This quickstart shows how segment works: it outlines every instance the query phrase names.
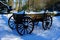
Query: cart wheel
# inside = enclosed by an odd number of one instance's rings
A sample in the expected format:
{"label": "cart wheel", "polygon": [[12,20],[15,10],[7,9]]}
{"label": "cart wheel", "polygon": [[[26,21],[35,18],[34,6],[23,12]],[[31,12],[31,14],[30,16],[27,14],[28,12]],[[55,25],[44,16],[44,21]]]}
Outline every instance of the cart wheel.
{"label": "cart wheel", "polygon": [[8,23],[9,26],[12,30],[17,28],[16,27],[15,21],[13,17],[13,15],[9,18]]}
{"label": "cart wheel", "polygon": [[33,23],[31,18],[27,17],[26,17],[22,19],[22,24],[18,24],[16,29],[17,31],[20,35],[29,34],[33,31],[34,27]]}
{"label": "cart wheel", "polygon": [[52,17],[50,16],[48,16],[43,20],[42,25],[43,29],[45,30],[50,29],[50,28],[52,25]]}

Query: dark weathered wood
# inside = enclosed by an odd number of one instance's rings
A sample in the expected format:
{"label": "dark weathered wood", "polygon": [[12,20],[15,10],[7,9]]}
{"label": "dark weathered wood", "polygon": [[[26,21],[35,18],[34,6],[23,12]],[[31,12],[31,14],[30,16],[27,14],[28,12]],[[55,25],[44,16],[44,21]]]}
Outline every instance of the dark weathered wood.
{"label": "dark weathered wood", "polygon": [[59,13],[54,16],[60,16],[60,13]]}

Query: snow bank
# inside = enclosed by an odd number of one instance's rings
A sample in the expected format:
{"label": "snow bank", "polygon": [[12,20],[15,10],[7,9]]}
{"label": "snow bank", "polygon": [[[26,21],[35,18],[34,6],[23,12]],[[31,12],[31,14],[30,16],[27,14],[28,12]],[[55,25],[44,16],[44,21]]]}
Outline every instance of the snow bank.
{"label": "snow bank", "polygon": [[[38,28],[35,28],[33,32],[31,33],[33,34],[21,36],[15,31],[17,30],[14,31],[10,29],[7,23],[8,19],[12,14],[8,14],[8,16],[6,15],[0,15],[0,39],[3,40],[60,40],[60,32],[59,34],[60,30],[60,17],[53,17],[53,23],[51,29],[47,30],[43,30],[42,25],[41,27],[40,22],[36,27]],[[34,25],[34,27],[35,27],[35,26]]]}

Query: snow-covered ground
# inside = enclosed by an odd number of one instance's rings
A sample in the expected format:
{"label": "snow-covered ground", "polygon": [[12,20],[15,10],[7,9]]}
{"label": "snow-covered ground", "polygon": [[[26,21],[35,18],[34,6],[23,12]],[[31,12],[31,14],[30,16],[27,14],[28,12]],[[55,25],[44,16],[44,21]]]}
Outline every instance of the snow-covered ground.
{"label": "snow-covered ground", "polygon": [[6,15],[1,15],[0,13],[0,40],[60,40],[60,17],[53,17],[53,23],[51,29],[47,30],[43,30],[42,25],[41,27],[41,22],[39,22],[39,24],[35,26],[34,31],[33,30],[32,34],[24,35],[25,36],[21,36],[15,31],[17,30],[11,30],[8,25],[8,19],[10,16],[10,14]]}

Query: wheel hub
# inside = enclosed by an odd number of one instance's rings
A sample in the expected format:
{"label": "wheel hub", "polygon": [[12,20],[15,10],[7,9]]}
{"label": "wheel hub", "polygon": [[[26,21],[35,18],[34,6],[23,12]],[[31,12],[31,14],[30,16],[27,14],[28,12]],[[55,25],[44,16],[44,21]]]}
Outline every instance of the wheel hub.
{"label": "wheel hub", "polygon": [[26,25],[24,25],[24,29],[27,29],[29,27]]}

